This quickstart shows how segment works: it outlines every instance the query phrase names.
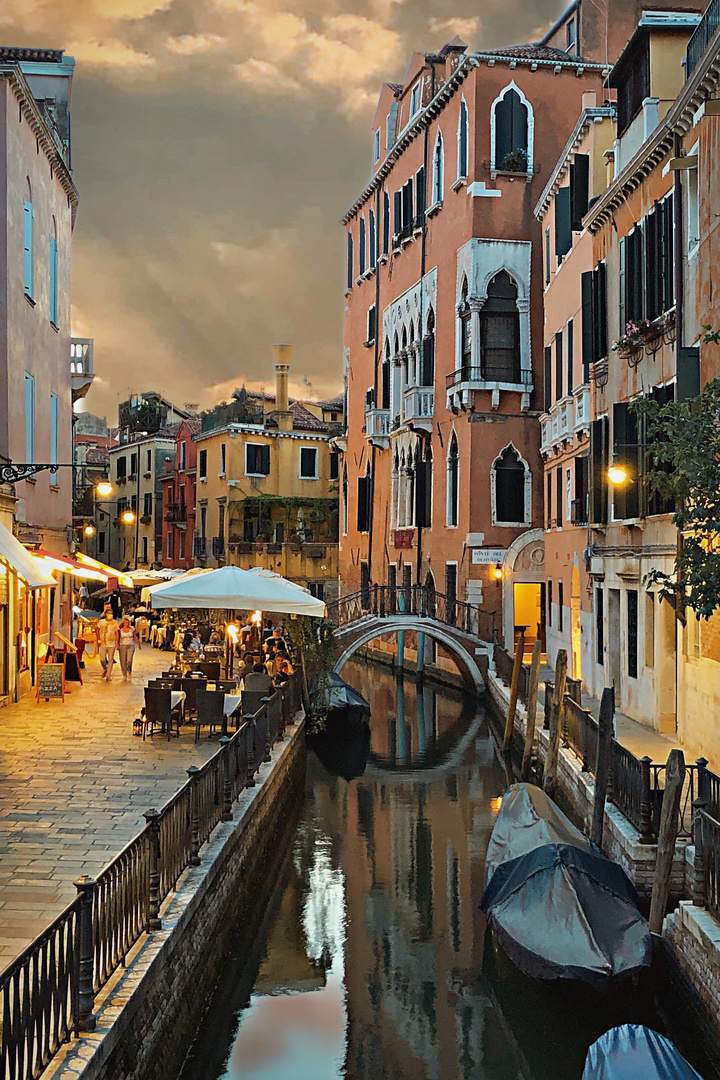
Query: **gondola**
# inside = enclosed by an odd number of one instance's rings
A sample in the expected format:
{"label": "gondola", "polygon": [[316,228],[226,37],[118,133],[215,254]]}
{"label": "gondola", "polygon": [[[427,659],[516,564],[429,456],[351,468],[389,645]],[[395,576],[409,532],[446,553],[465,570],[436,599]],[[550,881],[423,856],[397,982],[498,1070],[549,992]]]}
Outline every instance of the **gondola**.
{"label": "gondola", "polygon": [[627,1024],[610,1029],[589,1047],[581,1080],[702,1080],[699,1073],[686,1061],[670,1041],[650,1028],[634,1024]]}
{"label": "gondola", "polygon": [[548,981],[575,980],[604,992],[641,972],[651,962],[651,942],[647,924],[638,909],[636,893],[623,870],[593,845],[540,789],[528,784],[516,784],[507,789],[488,847],[485,872],[485,888],[479,907],[486,913],[495,938],[516,966],[532,977]]}
{"label": "gondola", "polygon": [[311,702],[313,709],[320,709],[328,712],[328,717],[334,720],[343,720],[352,724],[361,724],[369,719],[370,711],[369,704],[360,692],[347,683],[338,675],[334,673],[329,676],[328,683],[319,687],[312,695]]}

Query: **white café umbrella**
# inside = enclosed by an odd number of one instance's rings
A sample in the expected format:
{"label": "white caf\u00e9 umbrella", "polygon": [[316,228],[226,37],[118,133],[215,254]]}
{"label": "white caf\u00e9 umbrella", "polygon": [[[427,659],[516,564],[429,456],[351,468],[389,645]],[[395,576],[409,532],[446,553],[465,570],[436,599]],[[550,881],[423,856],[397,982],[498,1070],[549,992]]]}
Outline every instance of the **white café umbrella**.
{"label": "white caf\u00e9 umbrella", "polygon": [[155,593],[166,588],[184,578],[191,577],[209,572],[209,571],[203,568],[191,568],[190,570],[182,571],[171,580],[164,580],[152,585],[147,586],[142,589],[141,595],[142,601],[146,603],[151,601]]}
{"label": "white caf\u00e9 umbrella", "polygon": [[223,567],[192,576],[188,574],[166,585],[152,589],[152,602],[154,607],[184,608],[215,608],[253,610],[289,614],[306,615],[321,618],[325,615],[325,603],[309,594],[290,581],[280,577],[271,578],[227,564]]}

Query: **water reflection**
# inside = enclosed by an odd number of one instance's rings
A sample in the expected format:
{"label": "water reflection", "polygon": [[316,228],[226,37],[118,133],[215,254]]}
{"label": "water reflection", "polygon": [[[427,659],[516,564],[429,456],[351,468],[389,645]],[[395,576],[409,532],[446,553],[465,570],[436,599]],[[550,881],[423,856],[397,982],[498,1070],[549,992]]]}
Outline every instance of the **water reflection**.
{"label": "water reflection", "polygon": [[[484,857],[504,780],[482,712],[460,693],[397,682],[391,673],[349,663],[342,675],[371,702],[370,751],[364,774],[349,781],[327,772],[313,754],[309,756],[305,809],[266,932],[259,941],[254,983],[243,996],[226,976],[211,1007],[212,1015],[232,1014],[233,1030],[219,1063],[217,1037],[202,1034],[185,1072],[195,1080],[218,1078],[352,1080],[506,1080],[522,1076],[534,1079],[481,978],[486,924],[476,905],[482,890]],[[244,971],[253,961],[244,956]]]}

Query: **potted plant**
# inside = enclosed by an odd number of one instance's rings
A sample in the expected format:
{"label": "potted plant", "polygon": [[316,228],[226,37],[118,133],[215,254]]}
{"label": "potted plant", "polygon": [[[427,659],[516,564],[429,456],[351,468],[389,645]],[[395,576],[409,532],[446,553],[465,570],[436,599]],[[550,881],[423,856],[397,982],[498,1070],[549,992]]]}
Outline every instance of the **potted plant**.
{"label": "potted plant", "polygon": [[624,335],[612,344],[613,351],[617,351],[619,356],[631,363],[637,364],[642,353],[645,341],[652,332],[652,324],[648,319],[637,322],[631,320],[627,323]]}
{"label": "potted plant", "polygon": [[144,525],[148,525],[152,523],[152,516],[145,514],[140,517],[140,523]]}
{"label": "potted plant", "polygon": [[529,162],[527,152],[523,149],[519,148],[507,154],[501,161],[498,166],[500,171],[520,173],[528,173]]}

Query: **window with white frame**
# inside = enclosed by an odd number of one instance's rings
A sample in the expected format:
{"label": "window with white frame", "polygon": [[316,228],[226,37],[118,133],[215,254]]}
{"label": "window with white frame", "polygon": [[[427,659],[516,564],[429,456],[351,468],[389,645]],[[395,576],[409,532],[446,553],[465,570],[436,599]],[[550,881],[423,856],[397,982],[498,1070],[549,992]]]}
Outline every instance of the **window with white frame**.
{"label": "window with white frame", "polygon": [[447,459],[447,487],[446,510],[446,524],[450,527],[457,527],[459,518],[459,453],[457,435],[453,432],[449,443]]}
{"label": "window with white frame", "polygon": [[376,305],[372,305],[368,310],[367,317],[367,334],[366,343],[369,345],[375,341],[377,325],[377,312]]}
{"label": "window with white frame", "polygon": [[441,204],[443,200],[444,184],[444,149],[442,135],[438,129],[435,143],[433,157],[433,173],[432,202],[433,206]]}
{"label": "window with white frame", "polygon": [[534,121],[532,109],[526,97],[513,81],[493,103],[491,111],[491,169],[528,174],[532,172],[533,160],[533,131]]}
{"label": "window with white frame", "polygon": [[359,233],[359,275],[362,276],[366,270],[366,225],[364,216],[360,218]]}
{"label": "window with white frame", "polygon": [[468,173],[468,111],[466,103],[463,97],[460,104],[457,135],[457,179],[467,179]]}
{"label": "window with white frame", "polygon": [[419,110],[420,106],[420,92],[421,86],[419,82],[412,88],[410,102],[410,118],[414,117]]}
{"label": "window with white frame", "polygon": [[381,133],[379,128],[374,132],[373,143],[373,160],[374,164],[378,163],[380,159],[380,147]]}
{"label": "window with white frame", "polygon": [[369,214],[369,265],[370,269],[375,269],[377,264],[377,239],[376,222],[374,210],[370,209]]}
{"label": "window with white frame", "polygon": [[316,447],[301,447],[300,452],[300,468],[299,477],[302,479],[318,479],[318,451]]}
{"label": "window with white frame", "polygon": [[186,467],[186,444],[184,441],[180,443],[179,450],[179,470],[183,471]]}
{"label": "window with white frame", "polygon": [[57,225],[55,217],[53,215],[52,224],[52,229],[49,244],[49,316],[51,324],[56,328],[58,324],[58,254]]}
{"label": "window with white frame", "polygon": [[220,476],[224,477],[226,473],[226,444],[222,443],[220,447]]}
{"label": "window with white frame", "polygon": [[531,515],[531,476],[529,467],[511,442],[498,456],[493,463],[491,471],[491,499],[493,525],[512,526],[529,524]]}

